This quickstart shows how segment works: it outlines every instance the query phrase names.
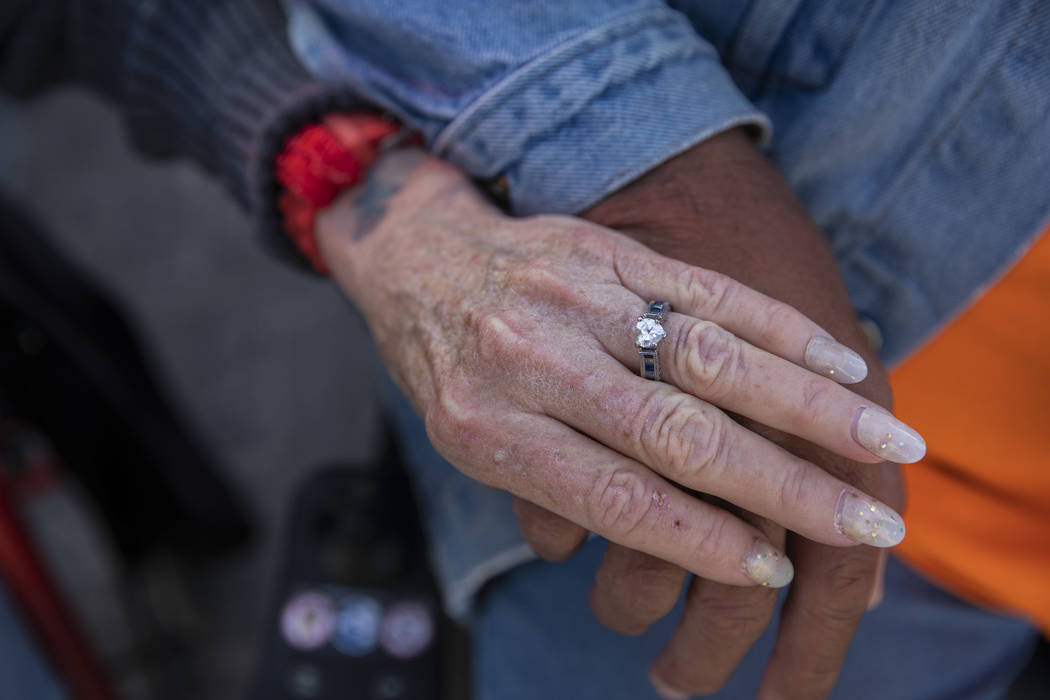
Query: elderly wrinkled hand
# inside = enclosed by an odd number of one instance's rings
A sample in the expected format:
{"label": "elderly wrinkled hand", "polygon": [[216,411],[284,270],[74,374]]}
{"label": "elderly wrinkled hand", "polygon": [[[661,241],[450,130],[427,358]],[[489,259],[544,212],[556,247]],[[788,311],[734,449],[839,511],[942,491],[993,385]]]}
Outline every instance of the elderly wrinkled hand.
{"label": "elderly wrinkled hand", "polygon": [[[568,217],[509,218],[484,201],[471,183],[451,168],[414,151],[398,151],[381,160],[365,185],[345,194],[318,218],[319,243],[338,283],[363,312],[388,369],[424,418],[433,444],[454,466],[481,482],[508,491],[622,545],[677,564],[706,579],[729,584],[783,586],[792,579],[792,564],[756,527],[689,492],[711,494],[823,544],[893,546],[903,537],[903,521],[890,507],[741,426],[724,413],[730,411],[803,438],[850,459],[866,462],[916,461],[925,449],[920,436],[882,409],[828,378],[835,375],[864,376],[863,361],[794,309],[721,275],[664,257],[614,231]],[[637,320],[653,299],[668,301],[674,310],[662,324],[667,336],[658,345],[664,382],[647,381],[638,375]]]}

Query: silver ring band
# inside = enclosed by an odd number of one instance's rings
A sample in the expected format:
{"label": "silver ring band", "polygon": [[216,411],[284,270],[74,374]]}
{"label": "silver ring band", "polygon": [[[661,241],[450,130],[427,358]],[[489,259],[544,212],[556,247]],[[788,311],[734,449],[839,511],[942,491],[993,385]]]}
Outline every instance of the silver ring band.
{"label": "silver ring band", "polygon": [[666,331],[662,325],[671,309],[670,303],[662,301],[651,301],[648,305],[646,312],[639,317],[635,327],[637,331],[636,346],[640,356],[640,374],[643,378],[656,381],[660,381],[660,365],[658,351],[659,342],[666,336]]}

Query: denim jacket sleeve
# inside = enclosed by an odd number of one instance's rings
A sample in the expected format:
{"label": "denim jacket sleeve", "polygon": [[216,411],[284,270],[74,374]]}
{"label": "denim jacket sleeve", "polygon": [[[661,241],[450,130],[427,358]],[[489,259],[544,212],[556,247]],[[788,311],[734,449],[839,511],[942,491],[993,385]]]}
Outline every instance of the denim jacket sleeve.
{"label": "denim jacket sleeve", "polygon": [[735,87],[713,47],[698,36],[686,18],[660,0],[531,0],[525,3],[484,0],[287,0],[291,45],[307,68],[322,80],[338,82],[422,132],[432,151],[478,178],[506,177],[513,209],[518,214],[579,212],[666,160],[714,134],[739,125],[750,126],[762,141],[768,140],[771,124]]}

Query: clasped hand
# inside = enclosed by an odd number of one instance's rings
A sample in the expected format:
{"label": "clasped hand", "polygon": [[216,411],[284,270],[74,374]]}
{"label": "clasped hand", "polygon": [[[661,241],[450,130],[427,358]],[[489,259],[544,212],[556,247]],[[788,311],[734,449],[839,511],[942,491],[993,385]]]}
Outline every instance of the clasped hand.
{"label": "clasped hand", "polygon": [[[386,155],[364,186],[346,194],[318,218],[319,242],[336,280],[364,314],[387,368],[423,417],[434,446],[458,469],[622,546],[677,565],[706,580],[737,586],[784,586],[792,579],[792,565],[783,551],[747,519],[697,496],[705,493],[823,544],[893,546],[903,537],[904,525],[894,509],[741,425],[727,411],[799,437],[849,459],[862,462],[911,461],[921,455],[921,438],[885,411],[829,378],[833,371],[863,379],[863,361],[796,310],[720,274],[664,257],[618,232],[565,216],[508,218],[485,201],[470,182],[449,167],[411,150]],[[674,310],[664,324],[668,336],[660,343],[663,383],[639,378],[633,327],[649,300],[668,300]]]}

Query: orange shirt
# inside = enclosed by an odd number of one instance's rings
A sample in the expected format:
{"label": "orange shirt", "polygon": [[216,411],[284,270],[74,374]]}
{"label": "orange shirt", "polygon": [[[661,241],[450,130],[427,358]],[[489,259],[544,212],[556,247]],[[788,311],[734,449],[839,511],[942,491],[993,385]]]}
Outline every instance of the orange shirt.
{"label": "orange shirt", "polygon": [[897,415],[924,435],[930,450],[922,463],[902,467],[910,496],[905,516],[909,532],[897,551],[906,561],[958,595],[982,606],[1022,614],[1050,636],[1050,229],[1001,281],[931,342],[892,373]]}

